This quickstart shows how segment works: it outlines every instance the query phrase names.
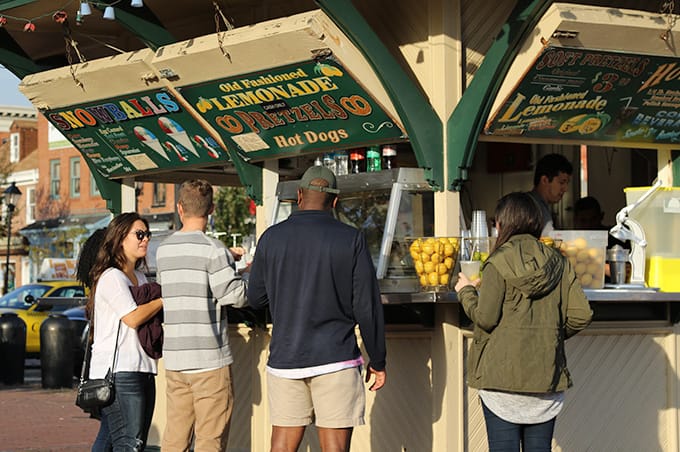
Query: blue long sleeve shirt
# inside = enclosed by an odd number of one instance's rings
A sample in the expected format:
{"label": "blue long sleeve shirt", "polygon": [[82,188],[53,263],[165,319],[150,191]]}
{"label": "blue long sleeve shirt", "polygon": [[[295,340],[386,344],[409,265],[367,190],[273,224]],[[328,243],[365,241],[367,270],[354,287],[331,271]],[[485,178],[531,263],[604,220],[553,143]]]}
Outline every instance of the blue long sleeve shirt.
{"label": "blue long sleeve shirt", "polygon": [[248,299],[251,306],[257,309],[269,305],[273,326],[268,365],[273,368],[294,369],[316,366],[354,359],[360,356],[354,329],[357,324],[370,359],[369,366],[378,371],[385,369],[386,355],[383,310],[374,267],[363,233],[334,219],[330,211],[303,210],[294,212],[288,219],[267,229],[260,238],[250,272],[248,291]]}

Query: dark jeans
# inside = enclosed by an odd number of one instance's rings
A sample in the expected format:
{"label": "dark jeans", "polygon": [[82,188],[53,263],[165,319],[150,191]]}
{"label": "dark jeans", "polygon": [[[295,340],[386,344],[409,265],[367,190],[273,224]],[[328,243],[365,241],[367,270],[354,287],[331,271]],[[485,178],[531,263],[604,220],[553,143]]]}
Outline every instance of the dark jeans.
{"label": "dark jeans", "polygon": [[121,452],[140,451],[144,450],[153,414],[155,401],[155,378],[154,374],[135,372],[116,372],[115,377],[115,394],[114,401],[110,406],[103,408],[100,429],[91,452]]}
{"label": "dark jeans", "polygon": [[497,416],[482,403],[484,415],[486,423],[488,442],[490,452],[519,452],[521,443],[523,452],[547,452],[551,451],[551,445],[555,422],[556,417],[544,423],[536,424],[517,424],[505,421]]}

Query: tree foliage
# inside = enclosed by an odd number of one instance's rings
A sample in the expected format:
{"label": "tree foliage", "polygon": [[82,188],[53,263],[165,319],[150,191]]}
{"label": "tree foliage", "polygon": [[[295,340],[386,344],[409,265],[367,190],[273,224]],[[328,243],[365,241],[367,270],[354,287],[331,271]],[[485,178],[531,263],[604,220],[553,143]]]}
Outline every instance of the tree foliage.
{"label": "tree foliage", "polygon": [[227,233],[219,237],[228,245],[232,245],[231,234],[240,234],[241,237],[246,237],[255,233],[255,219],[251,211],[252,200],[247,196],[245,188],[241,187],[219,187],[216,192],[214,197],[215,205],[212,224],[213,232],[220,233]]}

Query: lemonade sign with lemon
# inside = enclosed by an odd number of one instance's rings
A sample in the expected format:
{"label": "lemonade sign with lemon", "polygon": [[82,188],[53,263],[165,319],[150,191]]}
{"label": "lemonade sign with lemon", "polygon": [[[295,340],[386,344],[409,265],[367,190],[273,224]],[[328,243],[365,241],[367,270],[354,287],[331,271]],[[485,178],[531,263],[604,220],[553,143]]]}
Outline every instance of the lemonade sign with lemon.
{"label": "lemonade sign with lemon", "polygon": [[414,239],[409,246],[409,250],[420,284],[422,290],[448,290],[459,249],[460,243],[458,237],[423,237]]}

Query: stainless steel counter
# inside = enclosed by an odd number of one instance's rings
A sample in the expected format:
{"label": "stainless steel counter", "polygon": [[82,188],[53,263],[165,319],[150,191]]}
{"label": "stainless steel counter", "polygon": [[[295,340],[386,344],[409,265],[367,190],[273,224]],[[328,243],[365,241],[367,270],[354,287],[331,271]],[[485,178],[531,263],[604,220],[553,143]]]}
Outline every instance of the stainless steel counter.
{"label": "stainless steel counter", "polygon": [[[590,301],[599,302],[619,302],[628,303],[651,302],[680,302],[680,293],[674,292],[660,292],[653,289],[645,288],[606,288],[604,289],[591,289],[585,290],[585,294]],[[457,303],[458,301],[455,292],[416,292],[412,293],[383,293],[381,296],[383,304],[431,303]]]}

